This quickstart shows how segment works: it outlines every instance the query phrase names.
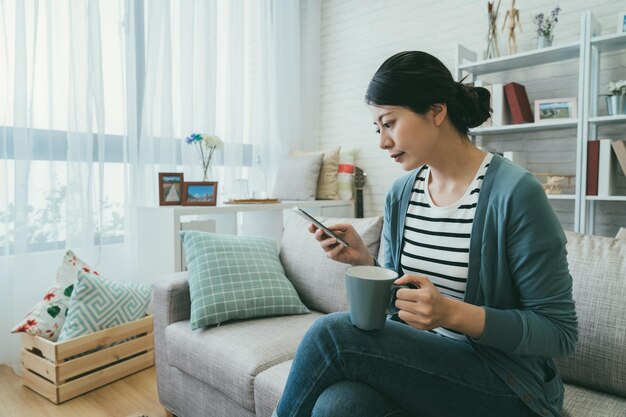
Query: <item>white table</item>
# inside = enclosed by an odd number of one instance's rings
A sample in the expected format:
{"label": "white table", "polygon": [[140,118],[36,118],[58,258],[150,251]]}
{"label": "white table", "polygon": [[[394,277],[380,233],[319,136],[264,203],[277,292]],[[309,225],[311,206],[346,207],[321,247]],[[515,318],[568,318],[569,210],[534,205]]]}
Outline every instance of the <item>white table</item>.
{"label": "white table", "polygon": [[138,208],[138,233],[140,242],[137,254],[142,278],[148,278],[184,270],[185,264],[179,232],[183,230],[199,230],[216,233],[265,236],[276,239],[278,249],[282,238],[283,224],[292,216],[291,209],[297,206],[305,209],[315,216],[330,217],[354,217],[353,200],[316,200],[314,201],[285,201],[274,204],[227,204],[215,206],[147,206]]}

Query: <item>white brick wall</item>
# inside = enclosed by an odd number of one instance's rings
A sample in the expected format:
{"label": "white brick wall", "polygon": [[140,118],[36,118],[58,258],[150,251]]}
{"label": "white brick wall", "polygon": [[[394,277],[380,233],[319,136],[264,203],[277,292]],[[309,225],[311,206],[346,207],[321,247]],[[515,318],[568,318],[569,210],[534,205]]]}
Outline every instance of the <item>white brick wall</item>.
{"label": "white brick wall", "polygon": [[[338,145],[358,148],[357,162],[367,173],[367,185],[364,191],[366,216],[381,214],[387,189],[394,179],[404,173],[378,146],[378,139],[367,107],[363,99],[368,82],[381,63],[392,54],[405,50],[423,50],[437,56],[454,73],[456,44],[460,43],[482,55],[487,31],[487,1],[449,0],[436,1],[412,0],[324,0],[321,5],[320,86],[319,149]],[[482,145],[487,149],[500,150],[524,150],[529,152],[529,170],[573,173],[575,169],[575,130],[566,130],[543,134],[512,135],[483,141]],[[523,32],[517,32],[518,51],[526,51],[535,48],[534,15],[540,12],[548,14],[557,3],[562,7],[555,37],[555,44],[579,39],[581,14],[588,9],[591,2],[582,0],[562,0],[554,3],[536,0],[524,0],[515,4],[520,11]],[[530,99],[577,96],[578,59],[564,64],[547,65],[512,72],[505,75],[495,75],[484,79],[514,81],[525,84]],[[617,14],[626,9],[625,1],[605,0],[594,4],[592,12],[602,27],[602,34],[614,33],[617,25]],[[601,86],[610,78],[626,78],[626,53],[612,55],[602,61]],[[573,222],[573,202],[558,202],[555,206],[564,223]],[[498,22],[501,28],[506,10],[510,5],[510,0],[502,0]],[[506,30],[499,37],[500,53],[506,54]],[[625,203],[611,203],[625,211]]]}

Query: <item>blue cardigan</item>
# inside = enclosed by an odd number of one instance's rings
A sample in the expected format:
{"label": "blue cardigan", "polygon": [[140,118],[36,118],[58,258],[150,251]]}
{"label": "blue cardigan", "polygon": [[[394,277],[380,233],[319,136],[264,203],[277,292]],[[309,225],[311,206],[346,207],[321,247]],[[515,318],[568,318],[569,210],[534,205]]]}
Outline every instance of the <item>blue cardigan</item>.
{"label": "blue cardigan", "polygon": [[[553,358],[573,352],[577,339],[577,320],[572,293],[572,282],[566,257],[565,235],[541,185],[532,174],[520,168],[498,155],[494,155],[483,181],[473,223],[470,241],[469,266],[465,302],[484,307],[486,314],[484,333],[479,339],[467,338],[472,347],[529,407],[540,415],[560,416],[564,389]],[[411,193],[417,174],[417,169],[395,181],[386,198],[383,238],[385,266],[402,274],[400,263],[405,219]]]}

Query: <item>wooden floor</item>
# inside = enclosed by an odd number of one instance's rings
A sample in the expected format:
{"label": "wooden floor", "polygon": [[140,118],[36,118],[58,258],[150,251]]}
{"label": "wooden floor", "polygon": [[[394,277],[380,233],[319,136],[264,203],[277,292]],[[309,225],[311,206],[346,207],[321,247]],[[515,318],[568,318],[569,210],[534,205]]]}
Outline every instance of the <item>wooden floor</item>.
{"label": "wooden floor", "polygon": [[16,375],[9,366],[0,366],[0,412],[1,416],[20,417],[136,417],[166,417],[165,411],[158,401],[155,366],[122,379],[73,399],[59,405],[54,404],[27,388],[22,386],[20,377]]}

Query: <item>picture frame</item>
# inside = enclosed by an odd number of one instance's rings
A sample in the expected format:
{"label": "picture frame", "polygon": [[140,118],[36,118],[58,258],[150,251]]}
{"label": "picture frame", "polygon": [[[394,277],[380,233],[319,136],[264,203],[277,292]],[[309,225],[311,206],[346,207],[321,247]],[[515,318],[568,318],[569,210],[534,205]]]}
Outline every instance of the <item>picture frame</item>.
{"label": "picture frame", "polygon": [[215,206],[217,202],[217,196],[218,182],[184,182],[182,189],[182,204],[186,206]]}
{"label": "picture frame", "polygon": [[159,195],[159,206],[176,205],[182,205],[182,190],[184,182],[184,173],[158,173]]}
{"label": "picture frame", "polygon": [[617,30],[618,33],[622,33],[626,32],[626,11],[623,11],[618,15]]}
{"label": "picture frame", "polygon": [[577,100],[573,97],[568,98],[559,98],[535,100],[534,105],[534,118],[535,122],[559,121],[565,119],[575,119],[577,116]]}

